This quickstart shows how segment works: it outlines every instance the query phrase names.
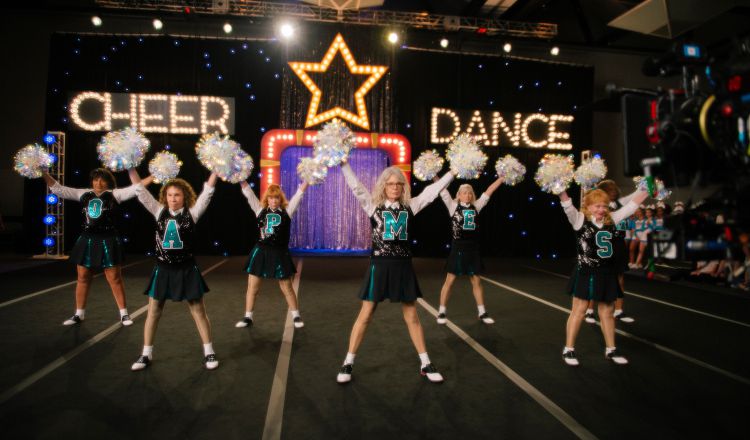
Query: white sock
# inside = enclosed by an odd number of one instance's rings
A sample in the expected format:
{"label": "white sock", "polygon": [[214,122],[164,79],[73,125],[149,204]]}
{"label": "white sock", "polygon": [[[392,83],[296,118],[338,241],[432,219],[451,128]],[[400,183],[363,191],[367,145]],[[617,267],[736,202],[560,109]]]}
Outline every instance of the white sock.
{"label": "white sock", "polygon": [[292,318],[296,318],[301,316],[300,315],[299,310],[291,310]]}
{"label": "white sock", "polygon": [[421,366],[423,369],[426,365],[430,364],[430,360],[427,352],[423,353],[420,353],[419,356],[421,362]]}
{"label": "white sock", "polygon": [[568,353],[566,352],[574,351],[574,347],[566,347],[568,346],[564,347],[563,354]]}
{"label": "white sock", "polygon": [[77,315],[80,319],[84,319],[85,315],[85,309],[76,309],[75,315]]}
{"label": "white sock", "polygon": [[252,321],[253,317],[253,311],[250,311],[245,313],[245,317],[251,319]]}
{"label": "white sock", "polygon": [[621,309],[616,309],[614,312],[614,316],[617,316],[623,313],[623,310]]}
{"label": "white sock", "polygon": [[446,312],[446,306],[440,305],[438,310],[439,314],[445,314]]}
{"label": "white sock", "polygon": [[151,358],[152,360],[153,346],[143,346],[142,356],[147,356],[150,360]]}
{"label": "white sock", "polygon": [[586,314],[593,314],[594,312],[595,311],[591,308],[589,308],[586,310]]}
{"label": "white sock", "polygon": [[615,348],[617,347],[607,347],[605,351],[605,354],[609,354],[617,349]]}
{"label": "white sock", "polygon": [[348,352],[346,356],[344,361],[344,365],[348,365],[346,364],[352,365],[354,362],[356,354]]}
{"label": "white sock", "polygon": [[213,347],[211,342],[210,342],[206,344],[203,344],[204,355],[207,356],[211,354],[215,354]]}
{"label": "white sock", "polygon": [[126,315],[128,315],[128,313],[127,308],[121,308],[123,309],[119,309],[119,311],[121,318]]}
{"label": "white sock", "polygon": [[478,305],[477,307],[478,311],[478,313],[481,317],[482,314],[486,313],[486,310],[484,305]]}

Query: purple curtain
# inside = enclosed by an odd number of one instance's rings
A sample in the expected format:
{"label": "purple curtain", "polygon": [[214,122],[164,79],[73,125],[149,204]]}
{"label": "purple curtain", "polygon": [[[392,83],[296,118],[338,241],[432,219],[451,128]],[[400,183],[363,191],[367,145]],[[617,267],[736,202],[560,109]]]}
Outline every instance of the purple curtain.
{"label": "purple curtain", "polygon": [[[290,248],[309,251],[368,251],[371,245],[370,230],[370,221],[347,185],[339,167],[328,168],[328,176],[322,184],[309,187],[292,219],[290,243]],[[384,151],[377,149],[365,149],[355,148],[350,155],[349,162],[355,174],[365,187],[372,189],[381,171],[389,166],[389,158]],[[313,149],[310,147],[287,147],[281,155],[281,185],[288,197],[292,197],[300,182],[296,172],[297,165],[302,157],[311,157]]]}

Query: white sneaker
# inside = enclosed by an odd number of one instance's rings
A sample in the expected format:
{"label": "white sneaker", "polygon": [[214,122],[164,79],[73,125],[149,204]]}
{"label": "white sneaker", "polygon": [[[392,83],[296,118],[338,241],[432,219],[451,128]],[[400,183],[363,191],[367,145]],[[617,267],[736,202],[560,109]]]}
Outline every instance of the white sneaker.
{"label": "white sneaker", "polygon": [[628,364],[628,360],[623,356],[616,351],[618,350],[614,350],[610,352],[605,354],[605,357],[610,360],[619,365],[623,365]]}
{"label": "white sneaker", "polygon": [[129,326],[133,324],[133,322],[129,315],[128,314],[124,314],[126,315],[121,316],[121,322],[123,326]]}
{"label": "white sneaker", "polygon": [[562,356],[565,363],[570,366],[578,366],[579,362],[575,354],[575,350],[569,350],[571,351],[564,352]]}
{"label": "white sneaker", "polygon": [[444,380],[442,376],[438,371],[436,367],[431,363],[421,368],[420,374],[425,377],[431,382],[436,383],[440,383]]}
{"label": "white sneaker", "polygon": [[486,312],[481,315],[478,316],[478,319],[482,321],[485,324],[490,325],[495,323],[494,319],[492,319]]}
{"label": "white sneaker", "polygon": [[294,327],[296,328],[300,328],[304,327],[304,323],[301,317],[299,316],[298,316],[293,319]]}
{"label": "white sneaker", "polygon": [[82,322],[84,320],[77,315],[74,315],[70,318],[65,320],[63,323],[64,326],[69,326],[77,324]]}
{"label": "white sneaker", "polygon": [[352,372],[353,364],[343,364],[338,374],[336,379],[338,383],[342,384],[350,382],[352,378]]}
{"label": "white sneaker", "polygon": [[589,313],[586,313],[585,316],[585,322],[589,323],[590,324],[595,324],[596,322],[596,320],[593,312]]}
{"label": "white sneaker", "polygon": [[131,370],[134,371],[139,371],[144,369],[150,365],[151,359],[149,356],[141,355],[137,360],[136,362],[131,365]]}
{"label": "white sneaker", "polygon": [[614,316],[614,317],[616,321],[620,321],[626,323],[632,323],[634,322],[634,318],[630,317],[623,312]]}
{"label": "white sneaker", "polygon": [[248,317],[244,317],[241,321],[238,321],[235,325],[236,328],[243,328],[248,327],[253,325],[253,321],[252,319]]}
{"label": "white sneaker", "polygon": [[206,356],[205,356],[203,361],[207,370],[213,370],[215,369],[219,366],[219,362],[215,354],[210,354]]}
{"label": "white sneaker", "polygon": [[447,318],[445,313],[439,313],[437,319],[437,323],[441,325],[443,325],[447,323]]}

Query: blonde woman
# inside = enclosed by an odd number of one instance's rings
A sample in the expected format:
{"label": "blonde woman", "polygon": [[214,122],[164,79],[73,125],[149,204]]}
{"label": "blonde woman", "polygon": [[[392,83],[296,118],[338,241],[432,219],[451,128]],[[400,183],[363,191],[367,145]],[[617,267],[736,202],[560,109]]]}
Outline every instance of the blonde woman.
{"label": "blonde woman", "polygon": [[478,311],[478,319],[484,323],[489,325],[495,322],[489,315],[485,309],[482,284],[479,274],[485,270],[481,257],[477,216],[482,209],[486,206],[491,196],[503,182],[501,177],[491,184],[478,200],[476,197],[473,188],[470,184],[462,184],[457,191],[455,199],[451,198],[446,188],[439,193],[446,206],[451,217],[451,226],[452,240],[450,253],[446,265],[446,279],[441,290],[437,324],[443,324],[447,322],[446,312],[452,286],[458,276],[465,275],[469,276]]}
{"label": "blonde woman", "polygon": [[437,182],[427,186],[419,196],[411,198],[408,182],[400,169],[394,166],[385,169],[379,177],[371,194],[359,181],[348,163],[341,166],[346,181],[370,219],[372,228],[372,248],[369,267],[359,294],[362,301],[360,312],[352,328],[347,355],[337,377],[337,383],[351,382],[354,359],[377,305],[386,299],[402,303],[402,312],[412,340],[421,361],[420,374],[432,382],[443,382],[443,377],[430,361],[426,348],[423,331],[417,312],[415,301],[422,296],[411,262],[410,231],[413,216],[434,200],[453,178],[449,172]]}

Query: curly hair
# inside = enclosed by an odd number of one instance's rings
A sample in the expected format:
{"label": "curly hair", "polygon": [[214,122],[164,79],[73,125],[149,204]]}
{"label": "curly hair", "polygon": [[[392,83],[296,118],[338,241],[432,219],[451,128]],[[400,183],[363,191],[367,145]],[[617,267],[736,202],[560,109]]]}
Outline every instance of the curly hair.
{"label": "curly hair", "polygon": [[116,181],[114,176],[111,171],[105,168],[99,168],[93,169],[90,173],[89,177],[90,177],[89,181],[92,182],[96,179],[100,178],[106,182],[107,188],[111,190],[116,188]]}
{"label": "curly hair", "polygon": [[476,196],[472,186],[469,184],[463,184],[461,185],[460,185],[456,193],[454,200],[457,204],[461,201],[459,199],[459,195],[462,191],[466,191],[470,193],[471,197],[469,201],[469,203],[474,203],[476,200]]}
{"label": "curly hair", "polygon": [[192,208],[196,202],[197,196],[191,185],[183,179],[179,178],[175,178],[166,181],[163,185],[159,193],[159,203],[167,207],[166,192],[171,187],[175,187],[181,190],[184,196],[184,206],[188,208]]}
{"label": "curly hair", "polygon": [[587,219],[592,215],[588,210],[588,206],[601,202],[607,207],[607,211],[602,222],[605,224],[614,224],[609,211],[610,196],[603,189],[594,189],[586,193],[583,200],[581,211]]}
{"label": "curly hair", "polygon": [[411,198],[410,192],[410,188],[401,169],[396,166],[392,166],[385,169],[378,178],[372,193],[372,201],[377,206],[383,205],[386,199],[387,199],[385,191],[387,180],[392,176],[397,177],[398,181],[403,184],[403,190],[398,201],[402,206],[408,206]]}
{"label": "curly hair", "polygon": [[280,201],[279,205],[284,209],[287,207],[288,203],[287,199],[284,193],[281,189],[279,185],[275,184],[270,184],[264,193],[261,199],[261,204],[263,208],[268,208],[268,197],[279,197]]}

